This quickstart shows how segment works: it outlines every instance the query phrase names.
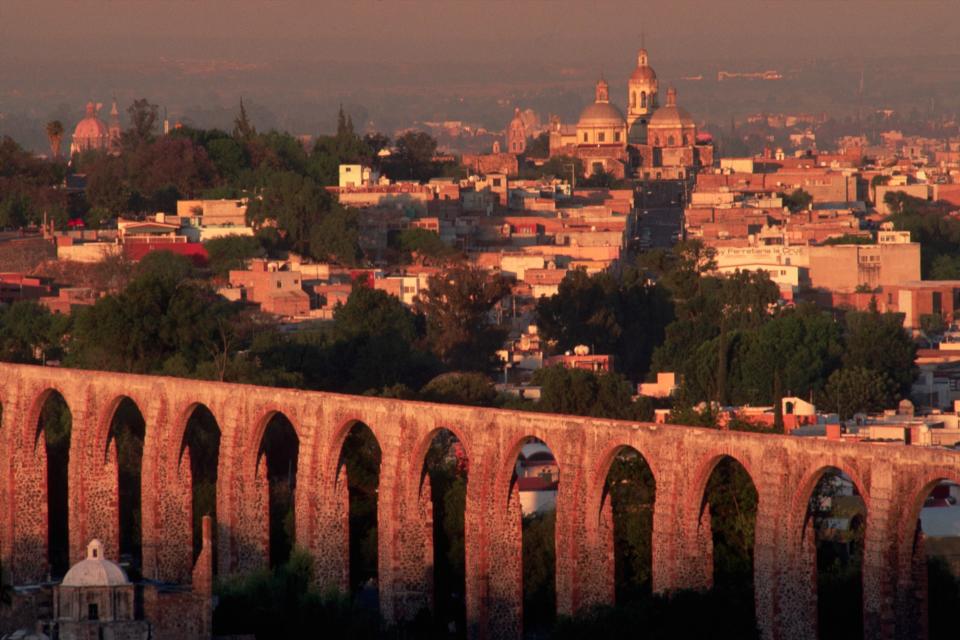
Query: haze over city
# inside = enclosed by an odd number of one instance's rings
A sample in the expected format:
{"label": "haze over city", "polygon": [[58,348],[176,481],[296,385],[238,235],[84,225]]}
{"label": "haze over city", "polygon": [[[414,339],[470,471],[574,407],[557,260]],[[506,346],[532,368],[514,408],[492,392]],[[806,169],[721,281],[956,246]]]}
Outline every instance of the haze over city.
{"label": "haze over city", "polygon": [[[343,103],[359,126],[392,132],[424,121],[465,120],[491,128],[509,117],[515,103],[572,118],[590,98],[593,80],[601,73],[617,78],[630,70],[630,52],[644,43],[652,52],[661,76],[675,83],[701,118],[725,124],[729,118],[787,103],[851,112],[858,96],[847,80],[865,75],[865,97],[895,104],[926,104],[934,96],[947,108],[957,109],[960,61],[950,30],[960,15],[956,2],[929,0],[907,5],[901,2],[765,2],[754,0],[655,2],[392,3],[234,2],[24,2],[12,0],[0,10],[0,129],[36,149],[43,148],[42,124],[52,117],[78,119],[87,100],[105,102],[115,95],[124,103],[145,95],[166,109],[171,118],[201,126],[227,127],[243,96],[263,128],[277,127],[299,134],[331,133],[336,110]],[[719,69],[738,71],[777,69],[787,76],[777,98],[712,82]],[[700,75],[706,79],[698,83],[679,80]]]}

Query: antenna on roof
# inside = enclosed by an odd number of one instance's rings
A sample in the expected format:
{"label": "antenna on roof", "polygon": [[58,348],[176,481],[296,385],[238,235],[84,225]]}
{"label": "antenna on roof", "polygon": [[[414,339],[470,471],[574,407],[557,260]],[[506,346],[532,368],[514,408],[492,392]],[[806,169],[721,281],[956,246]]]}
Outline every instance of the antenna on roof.
{"label": "antenna on roof", "polygon": [[645,48],[645,29],[642,25],[641,28],[641,48]]}

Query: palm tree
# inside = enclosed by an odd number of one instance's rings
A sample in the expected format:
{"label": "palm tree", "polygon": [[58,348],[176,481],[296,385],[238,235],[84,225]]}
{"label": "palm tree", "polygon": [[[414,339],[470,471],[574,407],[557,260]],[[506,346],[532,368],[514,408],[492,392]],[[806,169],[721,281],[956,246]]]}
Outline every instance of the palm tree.
{"label": "palm tree", "polygon": [[54,159],[59,158],[61,143],[64,131],[62,123],[58,120],[50,121],[46,126],[46,131],[50,144]]}

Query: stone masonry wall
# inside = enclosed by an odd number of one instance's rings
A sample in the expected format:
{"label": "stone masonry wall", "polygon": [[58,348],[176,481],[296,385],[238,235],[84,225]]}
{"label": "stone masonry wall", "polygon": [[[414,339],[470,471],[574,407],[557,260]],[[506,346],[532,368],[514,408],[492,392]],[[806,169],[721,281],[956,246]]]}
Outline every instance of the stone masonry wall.
{"label": "stone masonry wall", "polygon": [[561,478],[557,509],[557,607],[562,614],[613,600],[612,515],[602,493],[610,461],[618,449],[629,445],[645,457],[657,484],[653,520],[653,588],[658,592],[709,586],[713,578],[709,513],[702,508],[704,488],[716,464],[727,455],[744,465],[759,496],[754,559],[756,612],[764,640],[800,640],[816,636],[816,564],[806,511],[810,493],[829,466],[841,469],[857,484],[867,508],[863,577],[865,637],[889,639],[924,637],[925,581],[915,527],[924,497],[940,479],[960,480],[960,453],[897,445],[861,444],[457,406],[156,377],[0,364],[0,558],[7,576],[20,586],[45,578],[47,534],[45,455],[36,440],[39,408],[52,389],[62,394],[74,417],[69,472],[70,555],[77,560],[89,538],[96,536],[115,546],[118,537],[116,453],[108,445],[110,418],[121,398],[130,397],[146,419],[142,497],[145,575],[169,582],[189,583],[192,571],[189,454],[181,455],[186,421],[199,403],[211,410],[221,430],[217,491],[217,559],[220,576],[266,566],[268,543],[265,471],[258,452],[265,425],[278,412],[291,421],[300,441],[296,495],[296,542],[316,556],[319,583],[344,589],[348,580],[346,476],[339,466],[340,448],[351,425],[360,420],[372,430],[382,451],[378,507],[380,608],[388,623],[410,619],[433,599],[430,485],[422,479],[424,456],[437,429],[449,429],[459,438],[469,459],[465,522],[467,623],[470,638],[518,638],[522,628],[522,576],[519,498],[510,476],[523,439],[533,436],[545,441],[557,457]]}

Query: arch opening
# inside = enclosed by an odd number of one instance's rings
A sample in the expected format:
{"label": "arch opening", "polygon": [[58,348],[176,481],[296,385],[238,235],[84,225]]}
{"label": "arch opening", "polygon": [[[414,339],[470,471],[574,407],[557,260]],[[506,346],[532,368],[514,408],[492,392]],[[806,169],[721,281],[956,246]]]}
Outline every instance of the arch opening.
{"label": "arch opening", "polygon": [[212,527],[214,560],[213,565],[216,573],[217,537],[217,483],[221,432],[215,417],[205,405],[198,404],[191,411],[185,427],[181,449],[181,463],[183,451],[189,452],[191,479],[191,511],[193,562],[197,562],[202,546],[202,519],[204,515],[210,515],[213,523]]}
{"label": "arch opening", "polygon": [[433,518],[433,593],[434,615],[438,632],[446,637],[448,629],[456,629],[455,637],[465,637],[466,625],[466,613],[465,592],[466,588],[465,555],[465,516],[469,461],[464,447],[454,433],[446,429],[440,429],[432,438],[424,460],[422,483],[429,483]]}
{"label": "arch opening", "polygon": [[709,533],[712,550],[712,590],[710,594],[714,606],[727,612],[730,629],[741,629],[736,634],[751,638],[755,633],[756,621],[754,598],[754,553],[758,492],[750,475],[740,462],[729,456],[723,456],[714,467],[704,490],[700,520],[701,536]]}
{"label": "arch opening", "polygon": [[44,401],[39,414],[35,447],[40,445],[39,440],[43,438],[46,457],[47,499],[47,551],[50,576],[54,578],[61,578],[69,568],[69,501],[68,471],[72,424],[72,413],[60,392],[51,391]]}
{"label": "arch opening", "polygon": [[523,605],[522,616],[524,632],[532,634],[548,633],[553,626],[556,616],[556,508],[560,476],[560,469],[552,450],[541,440],[530,436],[523,442],[515,462],[511,484],[516,486],[520,500],[522,527],[521,553],[523,582]]}
{"label": "arch opening", "polygon": [[624,446],[616,452],[606,475],[604,487],[604,501],[609,501],[612,516],[613,532],[615,601],[618,606],[629,605],[649,597],[652,592],[652,565],[653,517],[656,489],[655,480],[649,465],[643,456],[635,449]]}
{"label": "arch opening", "polygon": [[863,553],[867,519],[867,510],[859,488],[847,474],[835,467],[828,467],[821,474],[809,498],[804,526],[804,538],[811,546],[816,558],[817,622],[819,640],[863,637]]}
{"label": "arch opening", "polygon": [[119,551],[121,562],[127,564],[136,574],[142,566],[142,462],[146,423],[140,410],[130,398],[124,397],[114,411],[110,424],[105,455],[110,455],[111,442],[115,447],[118,501]]}
{"label": "arch opening", "polygon": [[352,425],[345,438],[341,448],[338,468],[346,471],[347,485],[349,496],[348,519],[349,535],[348,539],[349,553],[349,583],[351,592],[363,606],[373,609],[379,608],[378,564],[379,556],[378,517],[378,496],[382,455],[380,446],[372,430],[362,422],[357,422]]}
{"label": "arch opening", "polygon": [[293,426],[287,417],[280,413],[275,413],[267,423],[261,440],[258,458],[258,463],[265,458],[269,496],[268,500],[269,542],[269,563],[271,567],[283,565],[289,560],[295,541],[295,499],[299,445],[299,439]]}
{"label": "arch opening", "polygon": [[926,624],[928,640],[943,640],[956,637],[956,613],[960,608],[960,483],[948,480],[940,480],[923,492],[911,547],[911,566],[915,585],[919,588],[919,595],[924,596],[927,603],[926,620],[919,620],[920,625]]}

